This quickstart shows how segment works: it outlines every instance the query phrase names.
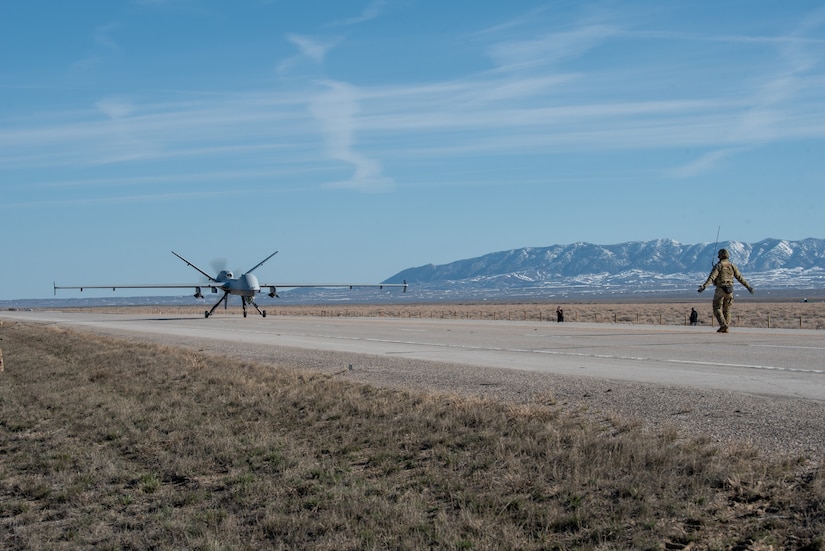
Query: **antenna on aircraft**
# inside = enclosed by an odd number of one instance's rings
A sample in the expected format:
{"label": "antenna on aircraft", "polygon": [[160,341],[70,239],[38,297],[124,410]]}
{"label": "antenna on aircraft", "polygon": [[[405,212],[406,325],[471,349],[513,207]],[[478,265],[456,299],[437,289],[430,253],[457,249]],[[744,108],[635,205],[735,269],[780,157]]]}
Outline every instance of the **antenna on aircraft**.
{"label": "antenna on aircraft", "polygon": [[262,261],[252,268],[245,273],[250,273],[252,272],[256,269],[261,266],[267,261],[279,252],[277,250]]}
{"label": "antenna on aircraft", "polygon": [[209,281],[218,282],[216,278],[209,274],[204,271],[174,251],[171,251],[173,255],[174,255],[180,259],[188,265],[206,277]]}

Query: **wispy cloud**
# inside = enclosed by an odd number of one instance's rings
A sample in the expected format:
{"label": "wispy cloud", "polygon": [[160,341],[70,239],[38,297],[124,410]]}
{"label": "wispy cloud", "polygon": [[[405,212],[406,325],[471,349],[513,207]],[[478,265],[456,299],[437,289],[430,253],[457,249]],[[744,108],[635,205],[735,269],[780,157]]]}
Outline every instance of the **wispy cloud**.
{"label": "wispy cloud", "polygon": [[753,42],[775,46],[780,63],[780,68],[759,78],[752,94],[743,100],[744,108],[733,121],[728,134],[732,143],[747,144],[747,147],[723,148],[706,154],[688,165],[674,169],[671,174],[678,177],[695,175],[713,168],[717,162],[736,154],[778,140],[793,138],[794,133],[808,125],[800,119],[794,120],[805,106],[795,104],[794,100],[813,84],[817,89],[821,89],[819,84],[806,79],[806,74],[815,68],[817,59],[807,48],[813,45],[824,45],[825,41],[818,39],[811,40],[804,35],[825,24],[825,11],[821,10],[804,20],[795,31],[785,36],[773,37],[746,37],[738,36],[702,37],[705,39],[746,43]]}
{"label": "wispy cloud", "polygon": [[668,175],[675,178],[685,178],[694,176],[705,172],[716,166],[720,161],[744,150],[746,148],[732,148],[728,149],[720,149],[709,152],[703,155],[694,161],[685,165],[667,171]]}
{"label": "wispy cloud", "polygon": [[616,29],[608,25],[596,24],[592,24],[566,31],[545,34],[535,39],[504,42],[492,45],[488,50],[488,54],[493,62],[499,67],[514,68],[520,68],[538,65],[553,64],[563,61],[576,58],[595,47],[603,43],[616,33]]}
{"label": "wispy cloud", "polygon": [[[349,189],[367,192],[386,191],[394,188],[394,181],[384,175],[380,161],[365,154],[355,148],[355,137],[358,127],[359,96],[356,87],[342,82],[327,81],[323,83],[328,89],[312,99],[309,107],[320,128],[328,157],[353,166],[353,176],[346,180],[326,183],[324,187]],[[297,34],[288,34],[287,39],[298,47],[301,55],[321,66],[328,51],[337,45],[343,39],[339,38],[324,41]],[[385,0],[373,0],[359,16],[333,23],[337,26],[348,26],[362,23],[380,16],[385,8]],[[280,74],[296,65],[300,58],[293,57],[280,64],[278,70]]]}
{"label": "wispy cloud", "polygon": [[71,74],[78,76],[84,76],[88,73],[94,70],[116,55],[120,52],[120,47],[115,38],[116,31],[121,27],[117,22],[112,22],[107,24],[97,26],[93,31],[92,38],[94,44],[93,51],[84,57],[72,63],[69,69]]}
{"label": "wispy cloud", "polygon": [[287,40],[297,46],[301,54],[306,57],[317,63],[323,63],[325,57],[328,51],[338,43],[341,39],[335,39],[323,41],[299,34],[290,33],[286,36]]}
{"label": "wispy cloud", "polygon": [[95,43],[108,50],[119,50],[119,46],[112,35],[119,29],[119,24],[114,22],[96,27],[94,31],[94,39]]}
{"label": "wispy cloud", "polygon": [[[394,162],[426,164],[449,155],[465,160],[484,155],[542,155],[572,151],[634,151],[691,148],[705,153],[667,173],[676,178],[697,175],[742,152],[772,142],[806,137],[825,138],[825,100],[819,92],[823,81],[818,63],[819,44],[808,40],[816,28],[807,23],[803,30],[759,45],[776,44],[778,54],[770,72],[756,74],[766,63],[740,72],[726,89],[680,90],[640,94],[626,72],[582,65],[575,73],[560,71],[557,61],[571,59],[625,36],[618,27],[591,23],[559,33],[544,33],[534,40],[506,40],[480,51],[492,53],[501,67],[535,62],[532,71],[483,71],[462,77],[427,83],[361,86],[339,81],[316,81],[293,79],[287,91],[280,89],[193,95],[189,101],[172,101],[169,95],[156,102],[141,94],[102,97],[88,111],[51,113],[6,121],[0,128],[0,168],[91,167],[123,161],[189,161],[239,163],[253,169],[274,164],[309,170],[349,168],[351,177],[334,179],[313,171],[312,183],[362,191],[392,190],[398,178]],[[320,66],[337,42],[294,34],[287,36],[302,58]],[[654,48],[659,37],[639,35]]]}
{"label": "wispy cloud", "polygon": [[276,147],[280,143],[293,150],[308,147],[307,142],[311,141],[309,117],[301,111],[306,105],[306,99],[285,94],[274,99],[270,93],[204,97],[198,101],[153,103],[104,98],[96,104],[97,109],[71,113],[55,113],[51,116],[28,120],[17,120],[0,128],[0,166],[21,166],[39,158],[35,166],[68,166],[81,167],[121,161],[126,159],[147,161],[191,157],[202,153],[205,160],[215,159],[215,153],[222,151],[229,154],[266,147]]}
{"label": "wispy cloud", "polygon": [[325,138],[327,154],[334,159],[354,166],[353,176],[348,180],[331,183],[329,187],[354,189],[361,191],[385,191],[393,188],[393,181],[383,175],[381,165],[377,160],[370,158],[354,149],[354,137],[357,130],[356,114],[359,108],[357,90],[352,86],[338,82],[326,82],[327,91],[315,97],[310,109],[318,122]]}
{"label": "wispy cloud", "polygon": [[126,117],[132,114],[135,108],[132,102],[124,99],[111,97],[112,98],[104,98],[97,102],[98,109],[112,119],[117,119]]}
{"label": "wispy cloud", "polygon": [[333,26],[349,26],[359,24],[380,17],[384,12],[387,6],[386,0],[372,0],[359,15],[334,22]]}
{"label": "wispy cloud", "polygon": [[236,197],[240,195],[250,195],[242,190],[234,189],[226,189],[218,191],[165,192],[150,194],[123,195],[115,196],[111,195],[88,197],[62,198],[54,198],[46,197],[31,201],[8,202],[0,207],[6,209],[12,208],[39,207],[60,207],[64,208],[91,205],[107,205],[145,203],[157,203],[181,201],[190,201],[202,199],[212,199],[224,197]]}
{"label": "wispy cloud", "polygon": [[292,72],[301,67],[308,61],[316,69],[322,66],[328,52],[335,47],[341,42],[342,38],[336,37],[321,39],[294,33],[290,33],[285,36],[286,40],[294,45],[298,48],[298,53],[281,60],[276,67],[276,72],[279,76],[284,77],[288,76]]}
{"label": "wispy cloud", "polygon": [[502,32],[512,29],[518,29],[527,25],[536,20],[538,16],[550,9],[549,6],[542,6],[516,16],[490,27],[473,32],[469,35],[472,39],[494,35],[497,35]]}
{"label": "wispy cloud", "polygon": [[[356,87],[342,82],[325,82],[322,93],[315,88],[296,92],[266,92],[204,96],[195,101],[154,103],[112,96],[99,100],[94,111],[52,114],[46,118],[18,119],[0,128],[0,166],[82,166],[127,159],[149,160],[204,157],[205,162],[254,150],[270,150],[280,162],[293,163],[295,157],[342,162],[353,166],[353,179],[338,184],[362,190],[387,189],[393,184],[385,175],[381,159],[410,155],[439,157],[451,151],[475,156],[490,152],[527,154],[552,151],[613,150],[718,146],[725,154],[704,156],[691,170],[708,167],[743,147],[802,136],[825,136],[823,99],[815,95],[802,102],[760,103],[751,96],[623,101],[608,96],[597,101],[579,93],[584,77],[533,76],[505,73],[413,86]],[[373,145],[369,153],[362,147],[367,137]],[[784,95],[773,93],[769,101],[776,102]],[[813,83],[802,80],[795,86],[810,87]]]}

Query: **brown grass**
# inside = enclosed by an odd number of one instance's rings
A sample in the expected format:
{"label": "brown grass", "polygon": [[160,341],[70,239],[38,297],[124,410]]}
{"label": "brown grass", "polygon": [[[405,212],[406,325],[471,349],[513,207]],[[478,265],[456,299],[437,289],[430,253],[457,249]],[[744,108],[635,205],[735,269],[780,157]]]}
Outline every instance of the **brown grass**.
{"label": "brown grass", "polygon": [[382,390],[317,374],[214,357],[180,349],[133,343],[105,337],[9,322],[0,328],[7,369],[0,377],[0,543],[3,549],[422,549],[822,549],[825,526],[825,478],[818,467],[802,468],[802,460],[768,461],[746,446],[719,448],[706,439],[685,439],[669,428],[653,435],[620,418],[597,423],[556,406],[514,406],[473,398]]}
{"label": "brown grass", "polygon": [[[702,299],[692,302],[656,302],[652,301],[612,303],[608,302],[532,303],[458,303],[354,305],[332,306],[328,305],[266,306],[268,316],[288,315],[338,317],[382,317],[548,321],[556,322],[556,306],[564,308],[566,322],[612,323],[662,325],[687,325],[691,307],[696,308],[700,316],[699,324],[711,326],[716,323],[712,316],[711,299],[713,294],[707,291]],[[796,302],[758,301],[749,297],[735,301],[732,310],[733,325],[743,327],[802,329],[825,329],[825,302]],[[147,315],[202,315],[204,308],[199,306],[175,307],[160,306],[142,307],[93,308],[75,309],[102,312],[131,312]],[[215,315],[239,316],[242,312],[240,305],[216,310]],[[249,315],[258,315],[252,310]]]}

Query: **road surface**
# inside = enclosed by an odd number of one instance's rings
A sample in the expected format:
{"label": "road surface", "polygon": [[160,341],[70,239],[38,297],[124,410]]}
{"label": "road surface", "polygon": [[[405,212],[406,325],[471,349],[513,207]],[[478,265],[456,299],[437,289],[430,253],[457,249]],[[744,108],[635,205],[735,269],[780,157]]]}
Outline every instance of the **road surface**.
{"label": "road surface", "polygon": [[0,318],[48,323],[81,329],[92,329],[116,335],[163,335],[165,339],[179,342],[230,341],[240,346],[244,343],[397,357],[487,367],[504,368],[570,376],[740,392],[769,396],[825,401],[825,331],[733,328],[730,334],[717,334],[709,327],[658,326],[611,324],[375,318],[262,317],[216,316],[209,319],[118,314],[36,311],[0,312]]}

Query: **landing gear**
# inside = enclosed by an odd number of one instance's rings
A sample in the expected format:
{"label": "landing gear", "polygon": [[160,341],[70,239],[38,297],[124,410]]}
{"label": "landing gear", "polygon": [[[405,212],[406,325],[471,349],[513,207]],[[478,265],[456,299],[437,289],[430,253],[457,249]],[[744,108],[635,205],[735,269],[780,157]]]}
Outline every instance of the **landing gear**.
{"label": "landing gear", "polygon": [[[246,318],[248,314],[247,305],[251,304],[262,317],[266,318],[266,311],[260,309],[252,297],[249,297],[241,295],[243,311],[243,317]],[[211,309],[205,312],[205,318],[209,318],[223,301],[226,310],[228,301],[229,291],[224,291],[223,297],[216,303],[215,303]]]}
{"label": "landing gear", "polygon": [[228,291],[225,291],[223,297],[216,303],[213,306],[210,310],[205,312],[205,318],[209,318],[215,310],[220,304],[222,302],[224,302],[225,308],[226,309],[227,302],[229,293]]}
{"label": "landing gear", "polygon": [[251,304],[257,311],[262,317],[266,317],[266,312],[261,310],[255,302],[253,298],[249,297],[241,296],[243,308],[243,316],[247,318],[247,304]]}

